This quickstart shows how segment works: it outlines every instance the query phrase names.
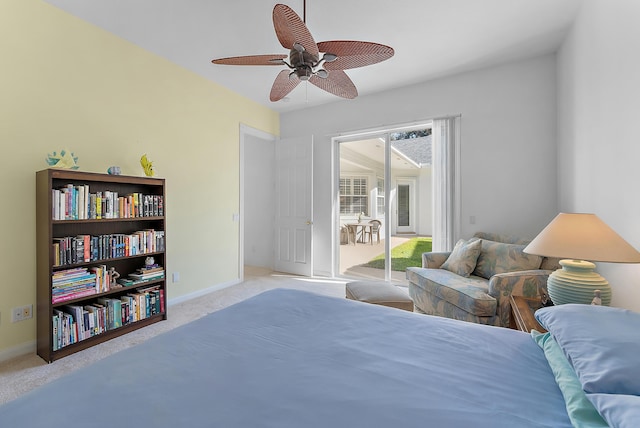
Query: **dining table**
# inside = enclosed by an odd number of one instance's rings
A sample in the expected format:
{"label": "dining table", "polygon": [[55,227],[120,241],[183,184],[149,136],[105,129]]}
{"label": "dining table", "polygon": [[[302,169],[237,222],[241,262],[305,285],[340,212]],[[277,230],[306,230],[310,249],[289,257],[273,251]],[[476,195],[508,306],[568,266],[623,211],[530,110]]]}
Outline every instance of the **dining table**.
{"label": "dining table", "polygon": [[344,225],[348,228],[348,242],[351,243],[351,237],[353,234],[353,240],[354,246],[357,242],[364,243],[365,231],[369,230],[370,233],[372,225],[368,222],[358,222],[356,223],[348,223]]}

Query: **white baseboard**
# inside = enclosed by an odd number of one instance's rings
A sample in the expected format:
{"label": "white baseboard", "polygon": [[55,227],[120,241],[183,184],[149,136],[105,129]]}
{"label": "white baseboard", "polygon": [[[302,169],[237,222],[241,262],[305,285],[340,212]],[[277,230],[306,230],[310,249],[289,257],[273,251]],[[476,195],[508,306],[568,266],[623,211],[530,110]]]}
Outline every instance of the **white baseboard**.
{"label": "white baseboard", "polygon": [[28,354],[36,354],[36,340],[31,340],[33,341],[24,342],[18,345],[6,349],[0,350],[0,363],[7,361],[14,358]]}
{"label": "white baseboard", "polygon": [[[23,355],[36,353],[36,340],[32,340],[6,349],[0,350],[0,363],[4,362]],[[213,286],[171,299],[167,300],[167,305],[170,306],[176,304],[214,292],[242,282],[238,279],[228,282],[217,284]]]}
{"label": "white baseboard", "polygon": [[313,274],[314,277],[324,277],[331,278],[332,276],[330,271],[314,271]]}
{"label": "white baseboard", "polygon": [[181,303],[185,301],[200,297],[215,291],[221,290],[228,287],[238,284],[242,281],[238,279],[237,279],[223,283],[217,284],[207,288],[173,298],[172,298],[167,301],[167,305],[170,306]]}

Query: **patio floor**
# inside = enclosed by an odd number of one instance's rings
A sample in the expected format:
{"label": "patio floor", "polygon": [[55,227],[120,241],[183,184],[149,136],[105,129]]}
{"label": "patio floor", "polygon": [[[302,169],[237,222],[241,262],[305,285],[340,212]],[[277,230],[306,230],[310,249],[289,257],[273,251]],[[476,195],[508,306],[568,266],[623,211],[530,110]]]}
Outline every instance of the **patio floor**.
{"label": "patio floor", "polygon": [[[384,238],[380,243],[361,243],[340,245],[339,249],[340,253],[340,260],[339,271],[340,275],[357,278],[384,279],[384,270],[359,266],[365,263],[384,252],[385,244]],[[390,247],[393,248],[417,236],[409,234],[407,235],[399,235],[391,237]],[[391,271],[391,278],[393,283],[399,285],[408,285],[404,272],[396,271]]]}

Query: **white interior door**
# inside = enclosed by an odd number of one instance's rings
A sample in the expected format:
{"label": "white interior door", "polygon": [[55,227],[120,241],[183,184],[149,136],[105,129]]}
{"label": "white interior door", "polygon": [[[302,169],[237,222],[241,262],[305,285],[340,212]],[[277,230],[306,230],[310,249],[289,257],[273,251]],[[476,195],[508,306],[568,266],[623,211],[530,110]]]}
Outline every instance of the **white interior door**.
{"label": "white interior door", "polygon": [[313,143],[312,137],[282,139],[276,143],[276,162],[277,166],[276,189],[277,210],[276,215],[276,248],[275,267],[277,271],[307,276],[311,276],[313,271],[312,262],[312,251],[313,209],[312,205]]}

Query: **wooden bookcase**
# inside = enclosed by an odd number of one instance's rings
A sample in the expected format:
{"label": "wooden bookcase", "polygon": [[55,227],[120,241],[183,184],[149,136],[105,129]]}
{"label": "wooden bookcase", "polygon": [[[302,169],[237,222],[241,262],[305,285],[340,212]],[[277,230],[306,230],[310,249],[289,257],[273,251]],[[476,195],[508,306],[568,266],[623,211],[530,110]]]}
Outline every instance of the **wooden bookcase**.
{"label": "wooden bookcase", "polygon": [[[37,354],[46,361],[50,362],[167,318],[166,306],[166,205],[164,179],[102,174],[60,169],[48,169],[36,172],[37,292]],[[66,305],[86,306],[99,305],[98,299],[108,298],[118,300],[145,287],[155,287],[157,292],[152,293],[156,299],[160,298],[152,313],[146,317],[136,321],[126,320],[121,327],[113,328],[61,347],[58,340],[54,345],[54,336],[53,316]],[[54,220],[54,189],[61,189],[69,185],[78,187],[83,186],[92,194],[115,192],[120,196],[133,195],[150,195],[161,202],[160,212],[151,210],[141,216],[97,219],[93,218]],[[69,269],[80,268],[90,269],[96,266],[114,267],[123,279],[145,265],[145,258],[152,256],[156,263],[165,269],[165,277],[130,286],[113,287],[107,291],[96,290],[94,294],[53,303],[53,275]],[[129,236],[139,231],[163,231],[165,235],[160,237],[162,245],[154,245],[148,252],[128,255],[134,251],[128,248],[120,254],[98,254],[90,254],[91,261],[82,260],[63,265],[57,265],[54,242],[60,238],[88,235],[98,237],[119,236]],[[88,209],[83,217],[92,217]]]}

